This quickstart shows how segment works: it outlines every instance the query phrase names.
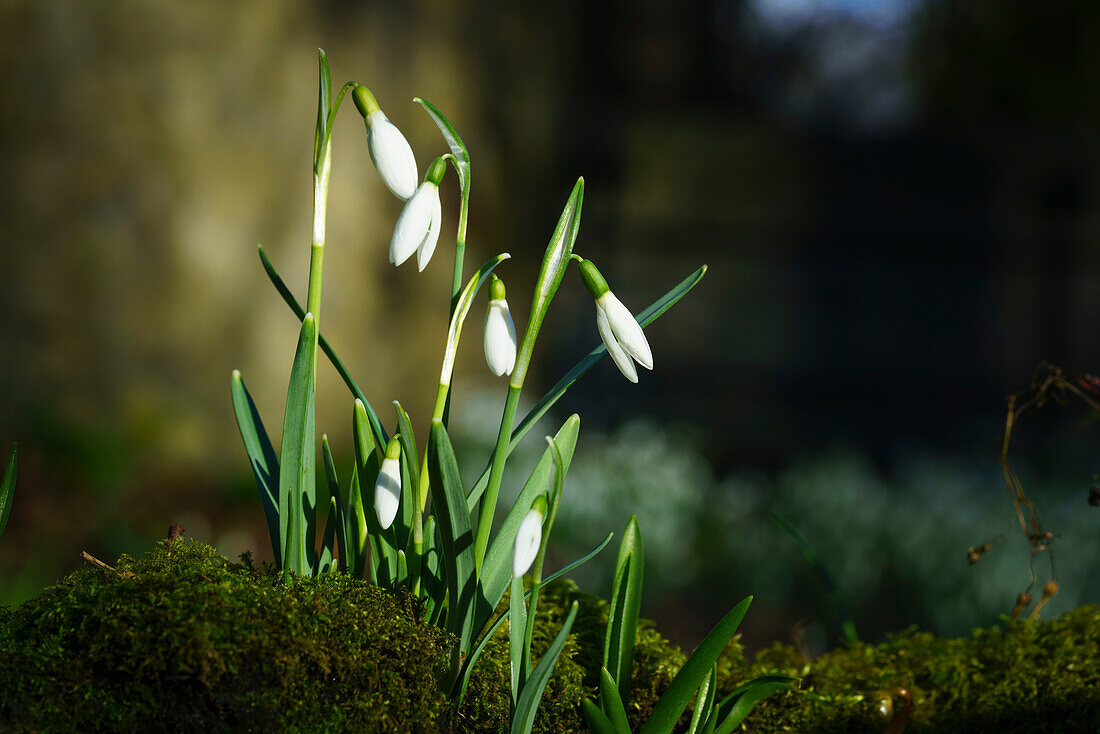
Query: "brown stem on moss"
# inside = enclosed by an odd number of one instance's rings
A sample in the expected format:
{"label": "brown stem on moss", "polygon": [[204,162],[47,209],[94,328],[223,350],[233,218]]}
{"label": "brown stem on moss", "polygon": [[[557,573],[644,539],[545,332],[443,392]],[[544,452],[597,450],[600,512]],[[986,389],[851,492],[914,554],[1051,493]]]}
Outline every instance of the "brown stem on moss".
{"label": "brown stem on moss", "polygon": [[109,570],[115,570],[114,568],[85,551],[81,551],[80,557],[84,560],[102,569]]}

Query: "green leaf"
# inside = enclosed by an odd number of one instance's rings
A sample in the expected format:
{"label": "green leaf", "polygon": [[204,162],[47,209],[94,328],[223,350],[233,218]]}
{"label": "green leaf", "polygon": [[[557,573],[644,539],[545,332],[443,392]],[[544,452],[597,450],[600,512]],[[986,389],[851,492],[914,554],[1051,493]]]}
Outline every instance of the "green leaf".
{"label": "green leaf", "polygon": [[14,495],[17,473],[17,444],[14,444],[3,477],[0,481],[0,536],[2,536],[8,522]]}
{"label": "green leaf", "polygon": [[[571,369],[552,387],[543,395],[512,432],[508,448],[509,455],[531,429],[567,391],[578,379],[594,367],[606,354],[606,348],[602,344],[594,349]],[[654,322],[697,285],[707,271],[708,266],[704,265],[675,287],[640,313],[636,319],[644,327]],[[467,500],[470,507],[475,506],[487,486],[491,466],[491,462],[474,484]]]}
{"label": "green leaf", "polygon": [[599,553],[609,544],[613,537],[613,533],[609,533],[607,537],[597,546],[586,554],[543,579],[542,584],[546,585],[582,565]]}
{"label": "green leaf", "polygon": [[446,589],[439,575],[439,552],[435,542],[436,536],[436,521],[434,516],[429,516],[424,524],[423,531],[424,542],[422,564],[422,592],[425,597],[426,611],[430,618],[437,607],[442,606]]}
{"label": "green leaf", "polygon": [[528,677],[528,668],[530,661],[530,649],[527,645],[527,638],[528,618],[526,606],[524,602],[524,586],[522,577],[513,577],[509,605],[509,644],[512,702],[514,708],[518,700],[519,693]]}
{"label": "green leaf", "polygon": [[510,734],[530,734],[543,692],[576,618],[578,609],[578,602],[573,602],[567,618],[560,631],[535,667],[520,694],[513,717]]}
{"label": "green leaf", "polygon": [[604,712],[617,731],[623,734],[630,734],[631,731],[624,706],[622,697],[615,683],[606,667],[601,667],[600,676],[600,691],[601,699],[604,703]]}
{"label": "green leaf", "polygon": [[306,543],[312,544],[316,519],[315,448],[315,414],[314,401],[316,332],[312,315],[308,313],[303,320],[290,378],[283,427],[279,480],[279,504],[280,536],[283,546],[283,569],[290,570],[302,578],[312,575],[312,551]]}
{"label": "green leaf", "polygon": [[797,679],[786,676],[763,676],[738,687],[717,705],[712,718],[716,721],[720,721],[715,728],[714,734],[730,734],[738,727],[757,704],[774,693],[790,690],[798,690],[796,685]]}
{"label": "green leaf", "polygon": [[324,573],[331,570],[333,557],[333,547],[335,539],[337,526],[339,523],[336,499],[335,495],[330,497],[329,510],[326,520],[318,566],[318,573]]}
{"label": "green leaf", "polygon": [[589,699],[582,699],[582,710],[590,730],[594,734],[623,734],[614,725],[598,706]]}
{"label": "green leaf", "polygon": [[661,697],[646,723],[641,730],[642,734],[670,734],[696,691],[710,672],[717,659],[734,635],[752,600],[751,596],[743,600],[716,625],[690,657]]}
{"label": "green leaf", "polygon": [[465,504],[465,495],[457,463],[449,437],[440,419],[434,419],[431,426],[428,447],[429,482],[434,510],[433,515],[437,518],[442,548],[441,558],[448,587],[448,629],[459,638],[459,655],[464,657],[472,640],[472,610],[476,594],[477,579],[475,573],[473,550],[473,537],[470,516]]}
{"label": "green leaf", "polygon": [[[507,514],[487,552],[481,571],[480,581],[484,600],[479,606],[476,627],[480,628],[488,619],[504,594],[512,577],[512,556],[514,541],[519,526],[536,496],[547,493],[552,486],[554,469],[551,449],[548,447],[532,471],[527,481]],[[566,420],[553,439],[562,457],[564,469],[568,470],[576,444],[580,421],[579,417],[575,414]],[[470,507],[467,497],[465,507]]]}
{"label": "green leaf", "polygon": [[282,560],[279,511],[278,504],[279,472],[279,462],[253,400],[245,386],[240,372],[234,369],[231,379],[231,389],[232,403],[238,426],[254,475],[268,527],[275,563],[281,567]]}
{"label": "green leaf", "polygon": [[405,582],[408,577],[408,569],[407,558],[404,550],[398,550],[398,554],[397,575],[394,580],[394,587],[395,587]]}
{"label": "green leaf", "polygon": [[[642,538],[636,516],[632,516],[626,527],[620,544],[610,600],[609,614],[604,647],[604,665],[611,673],[622,695],[623,706],[629,701],[630,682],[643,584],[644,554]],[[608,704],[604,702],[605,710]]]}
{"label": "green leaf", "polygon": [[[370,403],[325,338],[323,334],[318,334],[319,345],[347,386],[355,398],[363,402],[368,416],[375,441],[383,447],[388,443],[388,436]],[[259,245],[258,250],[263,268],[276,290],[300,321],[304,318],[305,312],[274,267],[263,248]]]}
{"label": "green leaf", "polygon": [[348,520],[346,506],[339,483],[327,435],[323,433],[322,443],[323,464],[330,495],[335,505],[335,512],[336,524],[335,529],[336,547],[339,559],[339,571],[348,573]]}
{"label": "green leaf", "polygon": [[414,487],[418,487],[420,482],[419,467],[419,453],[411,421],[407,413],[397,400],[393,401],[397,420],[397,428],[402,455],[410,457],[409,470]]}
{"label": "green leaf", "polygon": [[708,729],[713,729],[713,718],[714,702],[717,683],[717,670],[715,665],[711,670],[710,676],[705,679],[698,691],[692,716],[686,734],[701,734]]}
{"label": "green leaf", "polygon": [[315,137],[314,172],[319,175],[322,165],[322,161],[327,143],[328,131],[327,122],[331,105],[330,99],[331,95],[331,82],[329,66],[326,55],[323,49],[318,49],[319,63],[319,91],[318,114]]}
{"label": "green leaf", "polygon": [[447,118],[431,103],[416,96],[413,101],[420,104],[427,112],[438,126],[454,157],[453,164],[459,176],[461,189],[464,192],[469,190],[470,182],[470,158],[467,150],[457,131]]}

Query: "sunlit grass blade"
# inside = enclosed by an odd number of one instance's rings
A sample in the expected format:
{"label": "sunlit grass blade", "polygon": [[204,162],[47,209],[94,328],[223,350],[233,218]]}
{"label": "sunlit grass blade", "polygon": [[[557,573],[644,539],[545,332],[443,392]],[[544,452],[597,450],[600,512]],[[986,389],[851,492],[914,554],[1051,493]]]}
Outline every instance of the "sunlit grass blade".
{"label": "sunlit grass blade", "polygon": [[569,613],[560,631],[533,670],[521,693],[514,713],[510,733],[515,734],[528,734],[531,730],[543,692],[577,616],[578,606],[577,602],[573,602]]}
{"label": "sunlit grass blade", "polygon": [[460,184],[463,191],[468,191],[470,183],[470,158],[467,150],[457,131],[447,118],[431,103],[416,96],[413,101],[420,104],[427,112],[438,126],[454,157],[453,163],[460,179]]}
{"label": "sunlit grass blade", "polygon": [[351,576],[358,579],[366,577],[373,583],[377,583],[373,559],[368,564],[367,551],[371,549],[371,559],[377,558],[377,551],[372,546],[366,524],[365,514],[358,474],[358,467],[354,464],[344,513],[346,529],[347,554],[346,569]]}
{"label": "sunlit grass blade", "polygon": [[710,675],[705,679],[698,691],[694,708],[687,732],[684,734],[703,734],[708,728],[713,729],[713,720],[714,702],[717,683],[717,667],[712,667]]}
{"label": "sunlit grass blade", "polygon": [[630,728],[623,702],[623,697],[606,667],[601,667],[599,687],[601,700],[605,702],[604,710],[610,722],[618,732],[629,734]]}
{"label": "sunlit grass blade", "polygon": [[254,475],[268,527],[275,563],[281,567],[282,560],[278,493],[279,489],[279,462],[253,400],[245,386],[240,371],[234,370],[231,377],[231,389],[232,403],[238,426]]}
{"label": "sunlit grass blade", "polygon": [[4,533],[10,515],[14,494],[17,475],[17,443],[12,449],[3,477],[0,481],[0,537]]}
{"label": "sunlit grass blade", "polygon": [[[604,665],[615,680],[622,697],[622,706],[629,700],[631,674],[643,584],[644,554],[643,542],[636,516],[632,516],[626,527],[620,544],[610,602],[609,614],[604,647]],[[611,702],[602,701],[605,711],[610,712]]]}
{"label": "sunlit grass blade", "polygon": [[513,709],[518,701],[519,693],[528,676],[528,667],[530,659],[529,646],[525,651],[525,645],[527,637],[528,621],[527,610],[525,602],[524,585],[522,577],[514,577],[511,584],[511,591],[509,603],[509,634],[510,678]]}
{"label": "sunlit grass blade", "polygon": [[595,703],[588,699],[582,699],[582,711],[592,734],[629,734],[629,729],[625,732],[617,729],[611,721]]}
{"label": "sunlit grass blade", "polygon": [[[325,338],[323,334],[318,334],[318,342],[321,349],[343,380],[355,398],[363,402],[367,413],[375,441],[384,447],[388,441],[388,436],[371,404]],[[305,312],[285,283],[266,254],[262,246],[257,247],[263,268],[276,290],[299,320],[304,318]]]}
{"label": "sunlit grass blade", "polygon": [[322,434],[322,456],[325,473],[330,496],[335,503],[335,511],[336,525],[334,530],[339,570],[343,572],[348,572],[348,520],[346,507],[331,451],[327,434]]}
{"label": "sunlit grass blade", "polygon": [[717,659],[734,635],[752,600],[751,596],[743,600],[722,619],[704,639],[677,674],[652,711],[649,719],[641,730],[642,734],[670,734],[705,677],[709,674]]}
{"label": "sunlit grass blade", "polygon": [[[514,540],[520,524],[537,495],[547,493],[552,486],[554,470],[552,454],[549,446],[543,453],[505,518],[488,550],[481,571],[480,582],[484,601],[479,605],[477,627],[481,626],[490,616],[506,590],[512,576],[512,556]],[[573,414],[563,425],[554,438],[563,462],[564,469],[568,470],[576,444],[580,422],[579,416]]]}
{"label": "sunlit grass blade", "polygon": [[784,676],[765,676],[744,684],[733,691],[715,707],[712,718],[716,723],[713,734],[729,734],[737,729],[756,705],[772,694],[784,691],[797,690],[797,679]]}
{"label": "sunlit grass blade", "polygon": [[316,332],[312,315],[308,313],[303,320],[289,382],[282,437],[279,479],[279,503],[280,537],[283,548],[283,569],[292,571],[300,577],[308,577],[312,570],[312,550],[309,546],[313,543],[316,506],[315,466],[315,414],[314,401]]}
{"label": "sunlit grass blade", "polygon": [[[606,354],[606,349],[602,344],[594,349],[571,369],[552,387],[540,398],[512,432],[508,447],[508,454],[512,452],[532,428],[567,391],[578,379],[594,367]],[[708,266],[704,265],[640,313],[636,319],[644,327],[654,322],[700,282],[707,270]],[[471,489],[468,499],[468,506],[474,507],[487,487],[491,464],[484,469]]]}
{"label": "sunlit grass blade", "polygon": [[462,657],[468,651],[471,640],[472,610],[477,581],[475,573],[472,544],[473,540],[470,516],[465,504],[465,496],[456,458],[448,435],[440,419],[434,419],[431,426],[428,448],[429,481],[433,505],[433,514],[437,519],[442,547],[441,557],[447,581],[449,598],[448,629],[459,638],[459,649]]}
{"label": "sunlit grass blade", "polygon": [[336,496],[332,495],[329,502],[329,510],[326,519],[318,565],[318,573],[325,573],[331,569],[334,556],[333,551],[336,535],[336,529],[340,521],[337,506]]}

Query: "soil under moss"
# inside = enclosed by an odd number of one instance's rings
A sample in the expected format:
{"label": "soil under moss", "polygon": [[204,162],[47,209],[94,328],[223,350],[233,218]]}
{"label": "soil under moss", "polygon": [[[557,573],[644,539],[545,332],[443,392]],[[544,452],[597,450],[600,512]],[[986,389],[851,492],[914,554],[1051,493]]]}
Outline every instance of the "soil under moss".
{"label": "soil under moss", "polygon": [[[0,610],[0,730],[53,732],[136,731],[481,732],[508,729],[507,625],[503,626],[475,669],[465,705],[456,712],[434,684],[433,673],[449,643],[446,634],[421,622],[416,601],[335,575],[283,584],[271,572],[230,562],[203,544],[180,541],[162,544],[145,559],[121,558],[114,570],[81,569],[15,610]],[[720,690],[730,690],[745,679],[770,671],[800,676],[803,690],[769,698],[748,718],[747,730],[765,732],[884,732],[905,704],[897,689],[910,691],[914,703],[905,732],[1100,732],[1100,607],[1083,607],[1049,623],[1026,622],[979,630],[964,639],[944,639],[910,629],[879,645],[859,644],[832,652],[809,664],[788,646],[774,645],[748,664],[734,642],[720,660]],[[538,732],[586,732],[579,713],[580,698],[593,695],[607,605],[564,581],[543,590],[534,642],[536,660],[556,633],[569,602],[580,602],[579,617],[545,694],[535,726]],[[632,684],[632,724],[643,721],[685,658],[648,625],[640,631]],[[890,699],[896,713],[885,717],[880,710],[883,698]]]}

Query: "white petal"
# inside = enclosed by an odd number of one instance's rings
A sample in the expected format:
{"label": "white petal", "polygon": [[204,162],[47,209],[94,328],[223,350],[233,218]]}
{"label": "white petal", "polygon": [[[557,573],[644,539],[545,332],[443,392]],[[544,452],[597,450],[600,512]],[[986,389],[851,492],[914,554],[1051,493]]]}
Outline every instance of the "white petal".
{"label": "white petal", "polygon": [[429,230],[434,207],[439,203],[437,188],[432,184],[425,182],[416,191],[403,208],[396,222],[390,246],[390,261],[398,266],[404,263],[420,246]]}
{"label": "white petal", "polygon": [[616,338],[626,352],[647,369],[652,369],[653,363],[651,348],[640,325],[631,313],[615,296],[609,291],[599,299],[603,307],[612,330]]}
{"label": "white petal", "polygon": [[615,337],[601,304],[597,300],[596,307],[596,319],[599,332],[606,348],[614,363],[628,380],[634,383],[638,383],[638,376],[631,357],[626,353]]}
{"label": "white petal", "polygon": [[541,514],[535,510],[530,510],[521,523],[515,539],[513,561],[513,572],[515,577],[519,577],[526,573],[536,558],[541,541],[542,519]]}
{"label": "white petal", "polygon": [[517,351],[517,339],[514,325],[506,300],[492,300],[489,304],[484,324],[484,348],[486,361],[491,372],[498,377],[513,372]]}
{"label": "white petal", "polygon": [[383,181],[393,194],[404,200],[410,198],[416,190],[418,178],[415,159],[412,149],[398,128],[392,124],[381,110],[376,110],[367,119],[368,147],[371,158]]}
{"label": "white petal", "polygon": [[423,272],[431,258],[436,246],[439,237],[441,225],[441,203],[439,198],[438,187],[433,186],[434,194],[434,200],[429,229],[417,249],[417,257],[418,271]]}
{"label": "white petal", "polygon": [[384,529],[389,528],[396,516],[400,502],[401,484],[399,460],[386,458],[382,463],[376,484],[374,500],[376,512],[380,526]]}

